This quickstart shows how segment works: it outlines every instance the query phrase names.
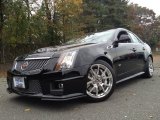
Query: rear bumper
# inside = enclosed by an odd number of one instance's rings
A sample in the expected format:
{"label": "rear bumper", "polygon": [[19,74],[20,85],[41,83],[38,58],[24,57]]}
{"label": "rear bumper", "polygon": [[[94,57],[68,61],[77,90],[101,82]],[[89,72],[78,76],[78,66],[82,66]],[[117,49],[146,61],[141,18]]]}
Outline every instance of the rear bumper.
{"label": "rear bumper", "polygon": [[[54,72],[42,73],[34,75],[26,75],[20,74],[18,75],[11,71],[8,71],[7,76],[7,80],[8,86],[7,91],[10,93],[15,93],[22,96],[35,97],[43,99],[41,100],[46,100],[61,101],[74,99],[84,97],[86,96],[85,92],[86,88],[86,84],[85,75],[76,70],[71,70],[64,73],[60,72]],[[13,77],[15,77],[16,76],[25,77],[25,84],[26,88],[24,89],[15,88],[13,82]]]}

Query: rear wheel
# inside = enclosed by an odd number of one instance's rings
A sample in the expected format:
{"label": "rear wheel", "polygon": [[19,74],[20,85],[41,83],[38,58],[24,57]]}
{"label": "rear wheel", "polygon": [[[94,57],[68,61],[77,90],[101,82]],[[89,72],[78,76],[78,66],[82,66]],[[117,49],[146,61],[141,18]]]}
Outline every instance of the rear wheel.
{"label": "rear wheel", "polygon": [[114,90],[115,82],[115,75],[112,67],[107,63],[101,60],[99,60],[97,61],[91,65],[90,69],[89,70],[87,75],[88,79],[87,82],[86,93],[88,97],[88,99],[93,101],[96,102],[102,101],[108,98],[109,97],[110,97]]}
{"label": "rear wheel", "polygon": [[153,75],[154,70],[152,58],[149,56],[146,63],[146,68],[144,76],[148,78],[151,78]]}

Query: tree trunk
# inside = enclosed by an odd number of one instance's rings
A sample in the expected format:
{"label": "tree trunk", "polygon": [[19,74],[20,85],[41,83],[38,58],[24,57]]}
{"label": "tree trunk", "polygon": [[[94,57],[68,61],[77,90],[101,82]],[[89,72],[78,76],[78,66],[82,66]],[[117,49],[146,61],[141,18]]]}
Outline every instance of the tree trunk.
{"label": "tree trunk", "polygon": [[27,8],[27,16],[29,25],[28,26],[28,41],[29,43],[33,40],[31,40],[31,35],[30,22],[31,11],[30,10],[29,0],[25,0],[25,1]]}
{"label": "tree trunk", "polygon": [[51,10],[49,8],[49,4],[51,4],[49,0],[44,0],[44,2],[46,10],[45,9],[46,13],[47,23],[47,30],[48,28],[47,32],[48,30],[48,35],[51,42],[53,42],[53,44],[56,44],[54,40],[54,31],[53,33],[54,30],[52,24],[53,23],[52,19]]}
{"label": "tree trunk", "polygon": [[49,0],[44,0],[46,11],[46,16],[49,21],[47,22],[51,21],[51,11],[49,9]]}
{"label": "tree trunk", "polygon": [[2,41],[2,32],[4,21],[4,4],[3,0],[0,0],[0,44]]}
{"label": "tree trunk", "polygon": [[3,52],[3,47],[2,34],[4,22],[4,0],[0,0],[0,58],[1,56],[0,62],[4,62],[4,56],[2,50]]}

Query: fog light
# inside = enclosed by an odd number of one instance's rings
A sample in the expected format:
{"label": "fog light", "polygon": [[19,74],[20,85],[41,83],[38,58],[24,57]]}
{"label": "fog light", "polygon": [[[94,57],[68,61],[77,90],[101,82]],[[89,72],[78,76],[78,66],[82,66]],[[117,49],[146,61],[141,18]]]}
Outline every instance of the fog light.
{"label": "fog light", "polygon": [[63,84],[61,83],[59,84],[58,85],[59,89],[63,89]]}

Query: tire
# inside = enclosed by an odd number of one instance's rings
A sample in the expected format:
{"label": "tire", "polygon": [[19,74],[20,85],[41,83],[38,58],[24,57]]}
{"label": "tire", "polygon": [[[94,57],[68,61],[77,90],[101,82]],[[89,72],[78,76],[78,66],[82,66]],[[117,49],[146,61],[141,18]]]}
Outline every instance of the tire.
{"label": "tire", "polygon": [[151,78],[153,75],[154,70],[152,58],[149,56],[147,60],[145,70],[144,77],[147,78]]}
{"label": "tire", "polygon": [[87,74],[87,82],[86,89],[87,99],[92,102],[99,102],[105,100],[111,96],[114,90],[116,77],[115,78],[115,74],[112,67],[106,62],[102,60],[98,60],[94,62],[90,67]]}

